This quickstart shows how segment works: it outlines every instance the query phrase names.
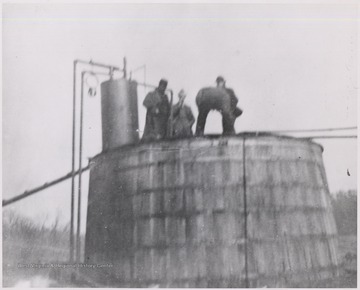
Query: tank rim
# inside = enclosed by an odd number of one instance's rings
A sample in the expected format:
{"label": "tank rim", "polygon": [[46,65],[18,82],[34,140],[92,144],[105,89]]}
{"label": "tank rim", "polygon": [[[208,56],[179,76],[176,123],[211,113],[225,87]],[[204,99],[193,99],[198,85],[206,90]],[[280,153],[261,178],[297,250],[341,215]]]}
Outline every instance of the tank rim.
{"label": "tank rim", "polygon": [[210,134],[209,134],[198,137],[195,136],[183,138],[169,138],[153,141],[141,141],[141,140],[137,143],[127,144],[114,148],[102,151],[91,158],[91,159],[95,159],[99,156],[112,152],[123,149],[127,149],[133,147],[141,146],[147,144],[157,144],[166,142],[169,143],[188,140],[202,140],[225,139],[234,139],[238,138],[240,139],[249,138],[253,139],[259,137],[269,137],[273,138],[291,140],[295,140],[301,142],[310,143],[319,147],[323,153],[324,149],[321,144],[314,142],[311,138],[303,138],[277,134],[268,132],[260,131],[245,131],[239,133],[235,135]]}

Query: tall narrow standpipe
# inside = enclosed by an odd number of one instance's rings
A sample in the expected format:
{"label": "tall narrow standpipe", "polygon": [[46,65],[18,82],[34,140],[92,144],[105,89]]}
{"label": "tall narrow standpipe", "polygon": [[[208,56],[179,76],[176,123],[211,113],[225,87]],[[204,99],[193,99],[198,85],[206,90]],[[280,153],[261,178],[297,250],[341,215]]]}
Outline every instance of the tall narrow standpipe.
{"label": "tall narrow standpipe", "polygon": [[73,72],[73,112],[72,133],[72,159],[71,180],[71,211],[70,215],[71,219],[70,224],[70,262],[73,262],[74,258],[74,193],[75,187],[74,189],[75,181],[75,133],[76,111],[76,71],[77,61],[74,61]]}
{"label": "tall narrow standpipe", "polygon": [[[124,77],[126,77],[126,60],[124,57],[124,69],[120,69],[120,68],[100,63],[95,63],[92,61],[74,60],[73,67],[73,111],[72,134],[72,160],[71,183],[71,211],[70,215],[71,219],[70,224],[70,255],[69,253],[70,262],[73,262],[75,257],[74,252],[75,249],[74,244],[74,235],[75,221],[74,217],[75,213],[75,207],[74,203],[75,195],[75,145],[76,125],[75,127],[76,121],[76,74],[77,64],[81,64],[94,66],[104,68],[110,69],[111,72],[116,71],[124,71]],[[79,186],[79,193],[81,190],[81,177],[80,175]],[[80,221],[78,218],[78,225]],[[79,159],[81,160],[81,155]]]}
{"label": "tall narrow standpipe", "polygon": [[[80,260],[81,243],[80,236],[81,214],[81,181],[82,173],[80,170],[78,180],[78,196],[77,223],[77,227],[76,248],[76,260],[79,264]],[[81,169],[82,165],[82,150],[83,128],[83,114],[84,92],[84,76],[87,72],[82,72],[81,79],[81,93],[80,114],[80,127],[79,148],[79,169]]]}

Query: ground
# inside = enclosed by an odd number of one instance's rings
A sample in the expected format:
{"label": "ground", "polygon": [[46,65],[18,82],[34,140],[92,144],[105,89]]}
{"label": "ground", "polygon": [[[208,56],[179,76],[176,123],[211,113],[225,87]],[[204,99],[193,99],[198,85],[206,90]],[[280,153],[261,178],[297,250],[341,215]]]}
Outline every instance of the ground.
{"label": "ground", "polygon": [[[357,242],[356,235],[339,236],[339,249],[338,247],[339,261],[341,262],[340,273],[339,277],[325,282],[323,281],[312,286],[312,288],[357,288]],[[55,281],[58,277],[54,277],[48,269],[19,269],[15,266],[10,268],[4,259],[3,264],[3,287],[10,287],[16,286],[23,287],[74,287],[74,285],[70,285],[66,282],[62,283]],[[51,279],[43,278],[51,276]],[[69,275],[64,275],[65,277],[69,278]],[[60,272],[66,272],[65,270]]]}
{"label": "ground", "polygon": [[312,285],[312,288],[357,288],[357,239],[356,235],[348,235],[344,236],[339,236],[338,257],[340,263],[341,263],[339,271],[339,277],[326,281],[319,282]]}
{"label": "ground", "polygon": [[340,276],[332,281],[330,281],[324,285],[318,287],[335,288],[357,288],[357,239],[356,235],[348,235],[346,236],[339,236],[339,245],[338,252],[340,261],[342,265],[340,269]]}

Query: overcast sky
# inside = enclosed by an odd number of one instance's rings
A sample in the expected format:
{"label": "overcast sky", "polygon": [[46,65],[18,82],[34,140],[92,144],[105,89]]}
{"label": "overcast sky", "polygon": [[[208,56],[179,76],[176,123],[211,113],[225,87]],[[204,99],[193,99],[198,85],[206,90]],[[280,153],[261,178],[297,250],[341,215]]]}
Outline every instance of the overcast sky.
{"label": "overcast sky", "polygon": [[[214,85],[216,76],[224,75],[228,86],[235,90],[244,113],[236,122],[236,132],[247,131],[344,127],[357,125],[357,79],[358,41],[357,6],[353,4],[240,4],[224,5],[186,4],[143,4],[133,5],[115,4],[95,5],[54,4],[5,4],[3,10],[3,198],[8,198],[65,174],[71,170],[72,72],[74,59],[91,60],[121,66],[123,57],[127,57],[129,69],[147,64],[147,82],[155,84],[164,76],[169,80],[169,86],[177,92],[183,87],[188,94],[187,103],[192,106],[195,116],[197,111],[194,101],[197,91],[204,86]],[[356,139],[318,140],[324,147],[324,160],[331,192],[356,188]],[[9,207],[39,221],[51,221],[58,215],[63,222],[69,221],[70,183],[65,182]],[[93,98],[86,98],[84,159],[101,152],[100,94]],[[205,132],[221,133],[221,119],[218,113],[210,113]],[[145,91],[139,87],[139,103],[140,125],[143,130],[145,110],[141,106]],[[132,76],[143,82],[143,71]],[[87,173],[84,182],[84,194],[87,198]]]}

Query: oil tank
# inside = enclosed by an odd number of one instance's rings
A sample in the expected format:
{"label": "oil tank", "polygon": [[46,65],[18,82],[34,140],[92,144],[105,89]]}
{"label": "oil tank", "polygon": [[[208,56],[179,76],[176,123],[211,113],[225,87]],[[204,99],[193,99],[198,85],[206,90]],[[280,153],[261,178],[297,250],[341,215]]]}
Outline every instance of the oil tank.
{"label": "oil tank", "polygon": [[265,287],[311,287],[312,283],[337,276],[337,232],[333,216],[322,157],[322,146],[312,142],[288,137],[260,134],[244,134],[238,136],[210,138],[195,138],[126,146],[95,156],[90,172],[90,182],[85,254],[86,263],[111,263],[112,267],[92,272],[93,277],[99,284],[116,287]]}
{"label": "oil tank", "polygon": [[137,83],[124,78],[115,80],[112,79],[101,84],[101,99],[102,121],[102,133],[103,151],[110,149],[116,148],[122,145],[135,143],[139,140],[138,125],[137,89]]}

